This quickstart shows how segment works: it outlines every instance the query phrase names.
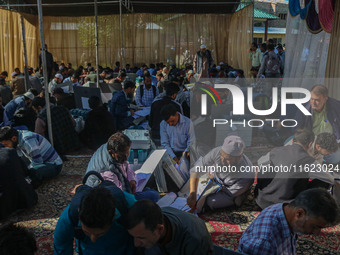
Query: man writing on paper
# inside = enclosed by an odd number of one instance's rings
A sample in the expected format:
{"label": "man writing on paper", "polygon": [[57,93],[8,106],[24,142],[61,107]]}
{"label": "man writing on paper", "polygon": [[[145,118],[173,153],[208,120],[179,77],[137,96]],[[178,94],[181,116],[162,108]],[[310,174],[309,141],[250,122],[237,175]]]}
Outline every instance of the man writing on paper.
{"label": "man writing on paper", "polygon": [[[206,206],[212,210],[229,207],[233,205],[240,206],[246,197],[246,192],[248,191],[254,180],[254,173],[250,171],[248,172],[242,172],[241,170],[246,168],[251,168],[252,164],[248,158],[243,152],[245,145],[242,139],[237,136],[229,136],[225,138],[223,145],[212,150],[205,156],[202,159],[198,166],[194,167],[191,171],[190,182],[190,193],[187,199],[188,206],[193,209],[195,208],[197,200],[197,189],[200,175],[207,173],[206,169],[210,169],[209,173],[214,174],[216,181],[223,187],[217,193],[209,195],[206,200]],[[218,169],[212,173],[213,168]],[[222,171],[218,170],[221,167]]]}
{"label": "man writing on paper", "polygon": [[194,130],[190,119],[177,112],[177,108],[172,104],[168,104],[161,109],[161,116],[164,118],[160,125],[160,129],[161,145],[165,148],[172,159],[177,163],[179,163],[182,155],[184,154],[188,159],[189,155],[189,151],[188,150],[190,145],[194,139]]}

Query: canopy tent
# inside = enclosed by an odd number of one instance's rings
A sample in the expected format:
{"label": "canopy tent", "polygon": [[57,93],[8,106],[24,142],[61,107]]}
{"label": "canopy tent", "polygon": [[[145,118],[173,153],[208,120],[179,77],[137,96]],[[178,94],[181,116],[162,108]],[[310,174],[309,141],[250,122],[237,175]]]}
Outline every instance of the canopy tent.
{"label": "canopy tent", "polygon": [[[123,8],[122,14],[131,12],[138,13],[149,13],[160,14],[169,13],[202,14],[219,14],[234,13],[241,0],[214,0],[210,1],[194,0],[176,1],[137,0],[127,1],[123,0],[122,3],[127,8]],[[60,0],[57,2],[54,0],[44,0],[42,5],[44,16],[68,16],[72,17],[77,16],[93,16],[94,14],[93,1],[87,0]],[[23,1],[17,0],[4,0],[5,4],[3,5],[18,11],[36,15],[38,14],[37,5],[37,1],[33,0],[27,0]],[[119,8],[120,2],[119,0],[102,0],[97,2],[99,15],[106,15],[119,14],[120,12]]]}
{"label": "canopy tent", "polygon": [[[184,55],[183,62],[188,58],[193,57],[199,45],[203,43],[208,45],[214,54],[215,60],[223,54],[223,59],[228,61],[237,68],[244,68],[247,73],[249,66],[249,61],[246,51],[252,39],[253,6],[249,6],[243,10],[231,15],[236,9],[240,0],[193,1],[195,0],[163,2],[157,1],[132,1],[128,0],[91,2],[75,0],[72,2],[61,0],[57,3],[51,0],[40,1],[27,0],[25,1],[8,1],[1,6],[26,14],[27,19],[21,19],[23,24],[29,20],[30,33],[26,33],[31,40],[30,47],[25,52],[25,68],[27,73],[28,61],[26,54],[34,55],[34,48],[39,49],[37,24],[39,23],[35,15],[39,14],[40,42],[42,50],[42,58],[45,59],[45,41],[50,44],[49,49],[55,55],[54,49],[61,49],[62,53],[61,59],[72,62],[67,58],[70,54],[70,42],[76,51],[75,55],[79,56],[78,48],[87,57],[83,49],[78,45],[78,41],[83,43],[85,37],[78,39],[77,34],[68,31],[78,30],[85,26],[82,35],[89,35],[86,50],[91,52],[95,49],[95,56],[97,69],[100,62],[99,51],[99,36],[105,45],[103,49],[103,56],[111,55],[116,59],[117,49],[120,61],[127,55],[124,43],[128,41],[132,43],[132,50],[130,54],[135,64],[138,58],[145,60],[145,51],[150,56],[156,56],[147,60],[167,59],[167,62],[181,62],[179,55]],[[16,44],[19,51],[15,53],[18,59],[26,46],[25,29],[22,24],[22,34],[18,33],[18,22],[8,18],[18,19],[19,15],[0,10],[0,18],[3,24],[2,28],[4,33],[0,33],[0,44],[5,46],[4,54],[0,62],[4,68],[13,51],[12,43],[17,42],[21,35],[24,47]],[[51,118],[47,88],[45,94],[46,99],[49,137],[53,145]],[[141,18],[142,12],[155,13],[152,19],[157,22],[148,22],[156,25],[149,26]],[[120,42],[113,53],[107,51],[107,46],[118,41]],[[175,17],[160,17],[160,14],[169,15],[169,13],[182,13],[188,15]],[[43,60],[45,87],[48,87],[46,64]],[[111,14],[110,16],[104,16],[102,26],[98,26],[98,15]],[[165,33],[160,33],[162,26],[157,23],[170,24]],[[101,34],[98,29],[112,23],[112,25]],[[66,19],[75,19],[78,15],[78,20],[66,23]],[[65,34],[71,34],[71,40],[66,41]],[[208,13],[220,14],[223,16],[204,15]],[[94,20],[88,19],[84,16],[93,16],[94,12]],[[58,38],[57,34],[58,26],[61,33]],[[152,39],[158,37],[156,45]],[[134,14],[125,15],[123,20],[123,15],[130,12]],[[48,34],[54,26],[54,32]],[[110,22],[105,18],[112,17]],[[124,34],[128,36],[124,42]],[[97,87],[100,81],[97,77]],[[112,15],[119,13],[119,17]],[[58,18],[59,22],[53,21]],[[16,64],[15,58],[12,63]],[[137,49],[143,50],[139,53]],[[152,30],[150,34],[147,30]],[[168,48],[168,53],[164,50]]]}

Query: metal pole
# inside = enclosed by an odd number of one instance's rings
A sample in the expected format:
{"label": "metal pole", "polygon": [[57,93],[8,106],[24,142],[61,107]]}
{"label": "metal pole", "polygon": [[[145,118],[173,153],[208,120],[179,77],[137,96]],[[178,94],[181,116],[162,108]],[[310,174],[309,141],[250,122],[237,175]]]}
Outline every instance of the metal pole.
{"label": "metal pole", "polygon": [[98,41],[98,11],[97,0],[94,0],[95,19],[95,38],[96,56],[96,75],[97,79],[96,84],[97,84],[97,88],[99,88],[99,51],[98,46],[99,48]]}
{"label": "metal pole", "polygon": [[20,16],[21,22],[21,27],[22,39],[23,45],[24,63],[24,76],[25,86],[25,90],[28,91],[29,87],[29,78],[28,69],[27,52],[26,43],[25,32],[24,17],[22,16]]}
{"label": "metal pole", "polygon": [[252,2],[253,6],[253,11],[252,15],[253,13],[252,18],[252,42],[254,42],[254,27],[255,19],[254,21],[255,7],[255,1],[253,0],[253,4]]}
{"label": "metal pole", "polygon": [[49,97],[48,88],[48,76],[46,58],[46,50],[44,38],[43,17],[42,9],[41,0],[37,0],[38,10],[39,21],[40,33],[41,49],[41,54],[43,70],[44,81],[45,93],[46,106],[47,116],[47,122],[49,139],[52,146],[53,146],[53,139],[52,128],[51,113]]}
{"label": "metal pole", "polygon": [[122,63],[123,57],[123,34],[122,19],[122,0],[120,0],[120,6],[119,4],[120,8],[120,31],[121,43],[120,58],[120,66],[123,67],[123,61]]}

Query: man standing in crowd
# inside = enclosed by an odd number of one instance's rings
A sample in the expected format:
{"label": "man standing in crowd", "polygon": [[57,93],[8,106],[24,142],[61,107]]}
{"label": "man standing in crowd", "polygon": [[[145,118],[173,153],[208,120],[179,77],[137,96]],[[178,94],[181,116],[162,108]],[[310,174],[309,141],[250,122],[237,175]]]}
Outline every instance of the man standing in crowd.
{"label": "man standing in crowd", "polygon": [[[215,166],[216,170],[218,166],[231,166],[236,167],[236,171],[234,172],[217,171],[213,173],[217,183],[218,183],[222,186],[221,190],[214,194],[209,195],[206,200],[206,205],[212,210],[229,207],[233,205],[240,206],[246,197],[246,193],[250,188],[254,181],[254,173],[250,171],[248,172],[241,172],[241,167],[251,167],[252,164],[246,155],[243,154],[245,145],[242,139],[237,136],[229,136],[225,138],[223,145],[212,150],[205,156],[202,159],[197,169],[201,169],[210,166]],[[187,203],[190,208],[194,209],[197,201],[197,190],[200,175],[204,174],[204,170],[202,174],[195,169],[191,171],[190,182],[190,194],[187,199]]]}
{"label": "man standing in crowd", "polygon": [[260,50],[257,49],[257,46],[255,42],[254,41],[251,45],[249,53],[249,59],[250,59],[252,63],[252,67],[255,68],[259,68],[261,64],[261,54]]}
{"label": "man standing in crowd", "polygon": [[245,254],[254,255],[260,254],[262,255],[285,254],[296,254],[297,239],[299,234],[306,235],[317,235],[321,233],[321,229],[336,223],[339,214],[339,210],[335,201],[327,190],[319,188],[317,189],[309,189],[299,194],[293,201],[288,204],[279,203],[271,206],[262,211],[260,214],[245,231],[242,236],[239,243],[239,251]]}
{"label": "man standing in crowd", "polygon": [[212,67],[213,67],[214,61],[212,55],[210,51],[206,49],[206,45],[202,44],[200,47],[200,51],[199,51],[196,53],[193,65],[193,70],[195,74],[196,72],[198,80],[199,79],[202,78],[209,78],[209,72]]}
{"label": "man standing in crowd", "polygon": [[[54,64],[53,57],[51,53],[47,51],[47,44],[45,44],[45,49],[46,49],[45,53],[46,57],[46,63],[48,76],[48,80],[50,80],[52,76],[52,73]],[[40,53],[39,58],[39,68],[42,68],[42,53]],[[41,50],[42,52],[42,49]]]}
{"label": "man standing in crowd", "polygon": [[212,240],[204,222],[200,219],[192,214],[187,213],[171,207],[165,207],[161,208],[154,202],[146,200],[138,201],[129,209],[127,220],[127,228],[129,233],[134,239],[134,245],[137,247],[142,247],[146,249],[146,254],[158,254],[179,255],[187,255],[191,254],[200,255],[212,255],[213,253]]}
{"label": "man standing in crowd", "polygon": [[18,131],[13,128],[6,126],[8,127],[3,127],[0,131],[0,141],[5,147],[18,149],[19,156],[25,156],[30,162],[28,169],[30,178],[32,179],[32,185],[35,187],[39,186],[44,179],[48,179],[57,176],[60,172],[62,168],[62,161],[58,154],[48,141],[44,137],[32,132],[23,130]]}

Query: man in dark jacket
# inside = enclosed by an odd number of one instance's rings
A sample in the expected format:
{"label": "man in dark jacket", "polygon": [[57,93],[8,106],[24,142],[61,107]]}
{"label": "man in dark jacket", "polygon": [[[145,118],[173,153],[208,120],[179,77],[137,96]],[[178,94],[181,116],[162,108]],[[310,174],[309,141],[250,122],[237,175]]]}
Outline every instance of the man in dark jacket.
{"label": "man in dark jacket", "polygon": [[[45,46],[46,52],[45,50],[46,58],[46,63],[48,75],[48,79],[49,81],[52,77],[52,73],[54,64],[53,59],[53,55],[49,52],[47,50],[47,44],[45,44]],[[40,53],[39,58],[39,68],[42,67],[42,53]]]}
{"label": "man in dark jacket", "polygon": [[206,45],[203,45],[203,43],[200,47],[200,51],[199,51],[196,53],[193,66],[194,72],[195,73],[197,74],[197,78],[209,78],[209,71],[212,67],[214,63],[214,61],[212,55],[210,51],[206,49]]}
{"label": "man in dark jacket", "polygon": [[[315,135],[310,130],[304,129],[299,129],[294,136],[294,144],[281,147],[276,147],[267,154],[259,159],[258,163],[260,170],[258,177],[256,203],[263,209],[271,205],[278,203],[284,203],[289,202],[296,198],[297,195],[303,191],[310,188],[320,187],[329,188],[329,186],[334,184],[334,176],[330,173],[317,170],[322,169],[321,165],[312,157],[308,153],[309,148],[313,144]],[[276,169],[279,171],[271,171],[271,169]]]}
{"label": "man in dark jacket", "polygon": [[[295,119],[298,123],[295,129],[308,128],[306,129],[312,130],[315,135],[326,132],[331,133],[335,135],[339,144],[340,140],[340,111],[339,113],[340,105],[340,101],[333,98],[328,97],[328,90],[325,86],[317,85],[312,88],[311,93],[311,98],[310,102],[305,103],[304,106],[313,115],[305,116],[301,111],[297,111]],[[325,156],[324,159],[326,162],[335,164],[339,162],[340,156],[340,149],[338,151],[329,156]]]}
{"label": "man in dark jacket", "polygon": [[19,158],[17,153],[15,149],[11,148],[0,148],[0,220],[5,218],[17,210],[31,207],[37,203],[38,197],[34,190],[32,185],[26,182],[25,178],[28,174],[27,168],[24,162]]}
{"label": "man in dark jacket", "polygon": [[129,106],[130,103],[129,98],[132,98],[135,90],[136,86],[133,82],[129,81],[127,81],[124,85],[124,89],[121,91],[114,93],[110,104],[110,111],[114,119],[116,129],[121,130],[128,128],[132,123],[134,119],[133,117],[134,113],[134,112]]}
{"label": "man in dark jacket", "polygon": [[[67,109],[63,106],[59,106],[51,105],[51,117],[53,138],[53,142],[55,149],[60,155],[64,155],[70,151],[77,148],[79,144],[78,134],[76,133],[75,128],[76,123]],[[43,136],[48,137],[48,125],[47,116],[46,103],[44,98],[35,98],[32,103],[32,108],[36,111],[37,115],[35,126],[35,132]]]}
{"label": "man in dark jacket", "polygon": [[166,95],[161,99],[153,102],[151,106],[149,125],[151,128],[152,134],[152,138],[155,139],[160,139],[160,123],[161,123],[163,119],[160,113],[161,110],[163,106],[170,104],[172,104],[176,107],[177,111],[183,114],[183,112],[182,108],[180,104],[174,101],[177,96],[179,89],[178,85],[174,83],[167,83],[165,86]]}
{"label": "man in dark jacket", "polygon": [[114,121],[112,115],[108,112],[107,108],[102,105],[100,100],[101,99],[95,96],[89,97],[89,105],[92,110],[89,113],[88,117],[85,122],[85,129],[81,132],[80,137],[88,147],[96,151],[102,144],[106,143],[110,136],[115,132]]}

